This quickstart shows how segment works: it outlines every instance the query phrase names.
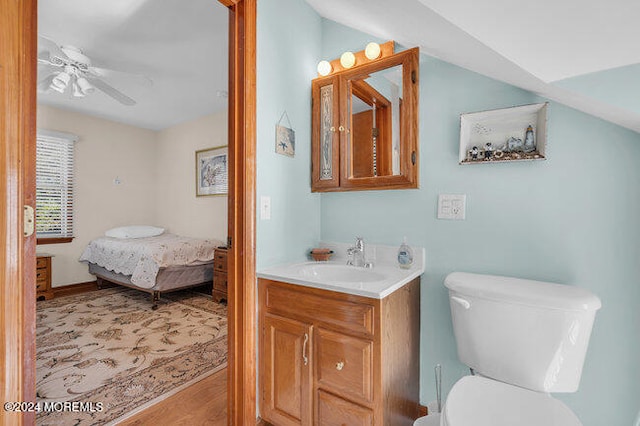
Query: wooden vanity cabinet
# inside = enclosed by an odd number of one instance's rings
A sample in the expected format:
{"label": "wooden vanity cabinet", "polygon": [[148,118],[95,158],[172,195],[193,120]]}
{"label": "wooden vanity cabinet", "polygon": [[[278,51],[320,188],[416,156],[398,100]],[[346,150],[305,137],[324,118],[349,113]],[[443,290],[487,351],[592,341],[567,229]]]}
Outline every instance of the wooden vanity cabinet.
{"label": "wooden vanity cabinet", "polygon": [[376,299],[296,285],[259,278],[259,342],[260,412],[263,419],[275,425],[356,425],[360,426],[409,425],[418,417],[419,393],[419,277],[383,299]]}

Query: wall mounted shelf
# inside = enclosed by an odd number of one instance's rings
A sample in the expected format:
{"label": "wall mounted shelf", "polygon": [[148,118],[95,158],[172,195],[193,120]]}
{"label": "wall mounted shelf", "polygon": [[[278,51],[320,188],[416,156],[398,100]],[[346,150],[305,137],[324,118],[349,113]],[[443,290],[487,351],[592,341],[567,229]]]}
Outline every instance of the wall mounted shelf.
{"label": "wall mounted shelf", "polygon": [[[548,102],[500,109],[470,113],[460,114],[460,131],[459,164],[483,164],[510,161],[523,161],[542,160],[546,159],[547,119],[547,114]],[[533,141],[527,138],[527,130],[530,125],[533,133]]]}

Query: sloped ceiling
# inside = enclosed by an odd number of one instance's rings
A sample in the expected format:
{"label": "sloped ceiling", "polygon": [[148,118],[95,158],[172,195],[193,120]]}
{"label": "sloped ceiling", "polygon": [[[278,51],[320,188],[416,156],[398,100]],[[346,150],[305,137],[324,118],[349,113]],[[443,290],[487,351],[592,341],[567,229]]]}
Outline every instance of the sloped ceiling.
{"label": "sloped ceiling", "polygon": [[406,46],[420,46],[422,52],[465,68],[525,89],[640,133],[640,97],[628,89],[640,86],[640,75],[633,72],[640,61],[640,50],[636,45],[640,37],[640,28],[635,21],[640,14],[640,3],[623,0],[604,2],[569,0],[558,1],[542,0],[531,2],[508,0],[486,0],[481,2],[470,0],[306,0],[321,16],[383,39],[393,39]]}
{"label": "sloped ceiling", "polygon": [[210,0],[100,0],[48,0],[38,2],[38,32],[62,45],[77,46],[96,66],[146,75],[154,82],[151,86],[140,84],[134,78],[112,78],[107,82],[136,101],[135,106],[125,106],[98,91],[81,99],[75,99],[69,94],[63,95],[53,92],[38,94],[38,103],[59,107],[145,128],[158,130],[226,108],[227,100],[223,92],[227,91],[228,71],[228,11],[219,2]]}

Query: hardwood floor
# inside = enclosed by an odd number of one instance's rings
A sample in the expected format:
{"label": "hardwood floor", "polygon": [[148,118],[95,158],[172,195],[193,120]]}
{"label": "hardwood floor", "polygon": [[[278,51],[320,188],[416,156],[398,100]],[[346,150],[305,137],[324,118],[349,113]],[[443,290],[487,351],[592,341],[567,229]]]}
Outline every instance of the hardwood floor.
{"label": "hardwood floor", "polygon": [[225,368],[183,390],[161,402],[118,424],[124,426],[152,425],[157,426],[167,425],[178,426],[182,425],[197,426],[203,425],[220,426],[227,426],[227,372]]}

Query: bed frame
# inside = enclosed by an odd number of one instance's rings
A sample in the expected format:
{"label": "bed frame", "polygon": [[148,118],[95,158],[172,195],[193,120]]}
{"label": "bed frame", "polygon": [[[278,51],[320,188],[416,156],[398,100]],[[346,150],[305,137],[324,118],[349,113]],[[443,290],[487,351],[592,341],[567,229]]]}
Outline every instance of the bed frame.
{"label": "bed frame", "polygon": [[156,310],[161,293],[165,293],[208,284],[212,283],[213,277],[213,261],[202,264],[190,266],[177,266],[165,268],[160,268],[157,276],[155,285],[150,288],[142,288],[135,285],[130,280],[131,276],[117,273],[108,270],[93,263],[89,263],[89,272],[96,276],[98,289],[101,289],[105,282],[112,283],[145,292],[151,294],[152,310]]}

